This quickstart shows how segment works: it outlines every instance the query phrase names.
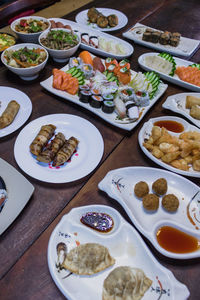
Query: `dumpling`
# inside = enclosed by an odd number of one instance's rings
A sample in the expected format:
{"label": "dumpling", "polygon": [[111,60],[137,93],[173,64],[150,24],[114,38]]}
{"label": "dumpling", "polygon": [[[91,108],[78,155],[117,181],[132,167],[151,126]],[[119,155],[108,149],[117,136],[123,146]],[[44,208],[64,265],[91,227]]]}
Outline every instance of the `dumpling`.
{"label": "dumpling", "polygon": [[151,285],[153,281],[147,277],[142,270],[138,268],[134,268],[127,266],[121,266],[114,269],[107,277],[104,281],[103,287],[103,291],[102,300],[140,300],[144,295]]}
{"label": "dumpling", "polygon": [[95,243],[85,243],[87,244],[82,244],[75,248],[70,251],[67,255],[63,263],[62,267],[72,272],[73,273],[81,275],[92,275],[103,270],[107,268],[115,263],[115,259],[111,257],[107,248],[99,244]]}

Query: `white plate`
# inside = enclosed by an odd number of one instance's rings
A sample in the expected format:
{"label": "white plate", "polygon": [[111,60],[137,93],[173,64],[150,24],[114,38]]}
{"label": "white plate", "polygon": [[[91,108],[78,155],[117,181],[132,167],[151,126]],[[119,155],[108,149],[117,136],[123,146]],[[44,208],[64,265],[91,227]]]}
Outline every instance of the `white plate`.
{"label": "white plate", "polygon": [[198,40],[191,39],[184,37],[181,36],[179,46],[175,47],[168,45],[162,45],[158,43],[155,43],[144,41],[142,39],[143,32],[147,29],[145,28],[150,28],[156,30],[158,30],[150,27],[149,27],[140,23],[137,23],[127,31],[122,34],[125,37],[132,40],[136,43],[147,47],[155,49],[162,52],[162,51],[167,52],[173,55],[182,56],[188,57],[189,56],[196,50],[199,45],[200,41]]}
{"label": "white plate", "polygon": [[[156,234],[159,228],[163,226],[169,226],[174,227],[195,237],[200,239],[200,235],[199,230],[195,229],[196,227],[200,228],[200,222],[197,222],[194,217],[195,212],[200,216],[198,200],[200,197],[200,190],[198,186],[183,177],[165,170],[143,167],[128,167],[114,170],[109,172],[99,184],[98,187],[105,192],[112,198],[119,202],[125,210],[133,223],[142,234],[147,237],[155,248],[162,254],[171,258],[180,259],[187,259],[200,257],[200,249],[194,252],[184,254],[180,254],[167,251],[158,244]],[[152,192],[152,183],[159,178],[165,178],[168,183],[168,189],[167,193],[173,193],[178,197],[180,204],[176,213],[169,213],[164,210],[161,205],[161,196],[159,200],[160,204],[158,210],[155,212],[148,212],[143,209],[142,200],[136,198],[134,192],[134,187],[137,182],[144,181],[149,185],[150,193]],[[192,224],[187,215],[187,207],[190,202],[190,209],[191,217],[196,222],[195,226]],[[191,203],[190,201],[197,192],[199,192],[197,197]]]}
{"label": "white plate", "polygon": [[0,115],[1,115],[11,100],[15,100],[20,104],[20,108],[13,122],[8,126],[2,129],[0,129],[0,138],[10,134],[18,129],[26,122],[30,115],[32,111],[32,103],[30,99],[26,94],[19,90],[14,88],[2,86],[0,86]]}
{"label": "white plate", "polygon": [[[172,83],[185,88],[193,91],[200,92],[200,87],[182,80],[175,74],[173,75],[175,76],[170,76],[155,70],[145,65],[145,57],[150,56],[156,56],[160,53],[156,53],[152,52],[154,53],[146,53],[142,55],[138,58],[138,62],[139,64],[144,70],[149,71],[153,71],[157,72],[160,76],[162,78]],[[194,62],[184,60],[179,58],[173,57],[176,63],[176,66],[184,66],[186,67],[193,64]]]}
{"label": "white plate", "polygon": [[21,174],[12,166],[2,159],[0,157],[0,175],[5,182],[8,195],[8,199],[5,204],[0,214],[0,234],[2,234],[11,224],[19,214],[25,206],[33,193],[34,189],[33,185]]}
{"label": "white plate", "polygon": [[85,25],[91,28],[100,30],[101,31],[114,31],[118,30],[122,28],[127,24],[128,20],[125,14],[117,10],[108,8],[96,8],[97,10],[105,16],[110,16],[108,15],[115,14],[118,18],[118,25],[114,27],[100,28],[97,24],[93,23],[89,23],[88,20],[87,14],[88,10],[85,10],[77,14],[75,18],[76,22],[81,25]]}
{"label": "white plate", "polygon": [[[21,169],[29,175],[39,180],[54,183],[65,183],[77,180],[87,175],[92,171],[93,171],[100,161],[102,157],[104,149],[104,145],[102,137],[100,133],[95,126],[88,121],[78,116],[67,114],[55,114],[51,115],[47,115],[34,120],[24,127],[18,136],[15,143],[14,150],[14,155],[17,163]],[[70,138],[72,136],[76,137],[79,141],[76,153],[72,156],[70,161],[59,167],[52,167],[52,164],[41,163],[36,160],[34,154],[33,156],[28,148],[42,126],[50,123],[56,126],[56,132],[61,132],[65,135],[66,139]]]}
{"label": "white plate", "polygon": [[[169,116],[163,116],[165,117],[160,117],[149,119],[145,124],[144,122],[143,126],[140,131],[138,136],[139,144],[142,150],[145,154],[148,157],[153,161],[164,168],[176,173],[182,174],[182,175],[200,178],[200,172],[192,170],[192,166],[188,171],[181,170],[174,167],[166,163],[165,163],[160,159],[158,159],[149,152],[143,145],[144,140],[145,138],[149,138],[153,125],[156,121],[165,120],[172,120],[180,123],[184,126],[185,130],[183,131],[195,131],[200,132],[200,129],[195,126],[192,125],[183,119],[181,118]],[[169,132],[173,136],[178,136],[181,134],[179,133]]]}
{"label": "white plate", "polygon": [[134,50],[133,46],[129,43],[119,38],[109,34],[102,32],[98,30],[95,30],[87,26],[76,24],[78,23],[69,20],[58,18],[52,18],[48,20],[50,21],[52,20],[56,22],[60,22],[64,25],[69,25],[71,26],[73,30],[78,31],[79,34],[86,33],[88,33],[90,37],[91,36],[95,36],[99,38],[101,37],[105,39],[106,40],[112,41],[115,43],[124,45],[123,46],[125,50],[126,48],[126,52],[124,55],[116,54],[111,52],[107,52],[103,50],[89,46],[83,43],[79,46],[83,49],[87,50],[97,55],[100,55],[106,57],[112,57],[120,60],[121,59],[128,57],[132,54]]}
{"label": "white plate", "polygon": [[[141,299],[146,300],[170,299],[171,300],[186,300],[189,296],[189,292],[186,286],[179,282],[170,271],[162,266],[153,256],[140,236],[132,226],[126,222],[116,210],[108,206],[98,205],[92,205],[73,209],[66,215],[61,220],[55,228],[51,235],[48,246],[48,263],[50,272],[53,279],[57,286],[67,299],[72,300],[102,300],[102,292],[103,282],[106,277],[115,267],[125,265],[141,268],[149,278],[153,281],[152,285]],[[78,276],[74,274],[64,279],[63,278],[69,271],[63,270],[59,273],[54,265],[57,260],[56,245],[61,242],[66,243],[69,250],[76,246],[76,239],[81,243],[92,242],[101,244],[107,247],[111,255],[116,259],[116,263],[111,267],[93,276]],[[91,211],[108,213],[114,220],[114,229],[108,234],[103,234],[95,231],[81,224],[80,219],[83,214]]]}
{"label": "white plate", "polygon": [[[133,122],[128,121],[125,119],[121,121],[117,118],[117,114],[118,113],[114,112],[110,114],[105,113],[100,109],[94,108],[87,103],[82,103],[84,102],[79,101],[79,96],[75,95],[72,95],[64,91],[59,90],[52,87],[53,79],[53,75],[47,79],[41,82],[40,83],[42,87],[43,87],[50,92],[54,94],[79,105],[94,113],[109,123],[115,126],[116,127],[124,129],[129,131],[136,127],[139,122],[141,121],[144,116],[149,110],[158,100],[164,93],[169,85],[165,84],[161,81],[159,88],[155,95],[150,101],[150,105],[143,107],[140,108],[140,117],[137,121]],[[68,65],[64,66],[61,70],[65,71],[69,69]]]}
{"label": "white plate", "polygon": [[199,97],[200,99],[200,93],[180,93],[168,97],[164,103],[163,102],[162,107],[178,113],[184,116],[190,120],[193,123],[200,128],[200,120],[198,120],[189,115],[190,109],[185,108],[186,101],[186,97],[190,95],[191,96]]}

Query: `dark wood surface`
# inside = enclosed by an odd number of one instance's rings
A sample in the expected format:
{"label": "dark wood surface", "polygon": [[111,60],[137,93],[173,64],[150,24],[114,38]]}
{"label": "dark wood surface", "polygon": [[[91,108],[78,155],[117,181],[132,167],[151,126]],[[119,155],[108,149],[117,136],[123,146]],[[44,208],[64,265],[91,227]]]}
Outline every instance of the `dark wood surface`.
{"label": "dark wood surface", "polygon": [[[105,149],[103,157],[98,167],[86,177],[74,183],[54,185],[43,183],[28,176],[21,171],[15,161],[13,151],[15,140],[21,129],[10,135],[0,140],[0,156],[22,173],[35,187],[35,192],[25,208],[13,223],[3,234],[0,238],[0,299],[32,300],[49,299],[65,299],[52,280],[47,265],[47,244],[52,231],[63,215],[67,213],[74,207],[90,204],[105,204],[115,208],[129,221],[128,217],[122,208],[106,195],[98,190],[98,182],[112,169],[129,166],[136,166],[159,167],[144,156],[138,145],[137,139],[138,133],[143,123],[152,117],[160,116],[168,114],[177,115],[162,108],[162,103],[166,100],[167,96],[187,91],[170,83],[166,92],[156,104],[146,115],[141,123],[131,132],[120,130],[110,125],[94,115],[76,105],[66,101],[47,92],[39,85],[40,81],[49,77],[53,67],[63,67],[50,60],[38,79],[30,83],[24,82],[1,65],[0,70],[0,85],[14,87],[23,91],[31,98],[33,106],[33,112],[27,123],[43,115],[62,112],[77,115],[88,120],[97,127],[103,136]],[[200,39],[199,27],[200,23],[199,13],[200,5],[199,1],[176,0],[162,1],[135,0],[135,1],[110,0],[108,1],[95,1],[65,16],[66,19],[74,20],[77,13],[82,10],[91,6],[115,8],[125,13],[129,20],[126,27],[117,32],[113,32],[114,35],[119,36],[132,25],[139,21],[147,25],[160,29],[167,29],[181,32],[185,36]],[[168,259],[160,255],[145,238],[145,241],[157,259],[174,273],[175,277],[188,286],[191,294],[189,299],[194,300],[199,299],[200,260],[179,261]],[[137,62],[138,57],[143,53],[153,51],[142,46],[134,45],[135,50],[131,58],[131,65],[134,70],[141,70]],[[200,61],[200,51],[198,51],[189,59],[196,62]],[[200,186],[199,179],[188,178],[192,181]]]}

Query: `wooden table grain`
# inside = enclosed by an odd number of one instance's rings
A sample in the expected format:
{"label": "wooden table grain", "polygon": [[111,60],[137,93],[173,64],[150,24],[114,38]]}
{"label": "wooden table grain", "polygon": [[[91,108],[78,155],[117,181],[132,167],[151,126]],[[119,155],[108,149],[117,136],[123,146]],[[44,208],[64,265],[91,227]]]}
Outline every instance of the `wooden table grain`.
{"label": "wooden table grain", "polygon": [[[104,204],[113,207],[119,211],[126,220],[132,224],[122,207],[98,189],[98,184],[109,171],[120,167],[135,166],[160,167],[145,157],[139,146],[137,140],[139,131],[145,121],[153,117],[176,114],[163,109],[162,104],[168,96],[187,91],[170,83],[165,93],[146,115],[136,128],[130,132],[118,129],[78,106],[53,95],[46,91],[40,86],[39,82],[49,77],[54,66],[60,68],[64,64],[57,64],[50,59],[47,65],[38,78],[32,82],[24,82],[1,65],[0,70],[0,85],[18,88],[27,94],[31,99],[33,106],[32,115],[23,127],[30,121],[47,114],[58,113],[64,113],[73,114],[85,118],[97,127],[104,139],[104,154],[99,166],[89,175],[75,182],[64,184],[50,184],[41,182],[30,177],[22,172],[15,162],[13,149],[16,138],[21,128],[12,134],[0,140],[0,156],[24,175],[35,187],[35,192],[24,209],[14,222],[0,237],[0,300],[18,300],[65,299],[54,283],[48,270],[47,261],[47,249],[48,241],[52,231],[63,215],[69,212],[72,208],[90,204]],[[129,0],[110,0],[106,1],[95,1],[65,16],[66,19],[74,20],[77,13],[84,9],[92,7],[108,7],[117,9],[125,13],[129,20],[126,27],[116,32],[111,32],[122,39],[122,33],[132,25],[138,22],[160,29],[165,29],[181,32],[183,36],[200,39],[199,27],[200,23],[200,4],[198,0],[158,0],[151,1]],[[167,267],[173,272],[177,279],[186,284],[190,291],[189,299],[195,300],[199,298],[200,259],[183,261],[171,260],[158,253],[144,237],[144,239],[148,246],[160,263]],[[135,44],[133,54],[130,59],[132,68],[137,71],[141,71],[137,61],[140,55],[153,50]],[[189,59],[196,62],[200,62],[200,52],[199,50]],[[200,186],[199,180],[190,178],[189,179]]]}

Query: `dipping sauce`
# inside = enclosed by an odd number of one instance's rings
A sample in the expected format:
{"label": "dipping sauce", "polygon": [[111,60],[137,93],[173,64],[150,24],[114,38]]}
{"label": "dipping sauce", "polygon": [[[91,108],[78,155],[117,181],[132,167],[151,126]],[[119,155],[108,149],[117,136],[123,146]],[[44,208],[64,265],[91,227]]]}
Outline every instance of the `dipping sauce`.
{"label": "dipping sauce", "polygon": [[89,212],[87,213],[81,217],[80,221],[85,225],[91,228],[100,232],[104,232],[105,233],[111,231],[114,225],[114,222],[112,218],[108,214],[102,213],[93,212]]}
{"label": "dipping sauce", "polygon": [[184,130],[184,126],[180,123],[175,121],[169,120],[160,120],[162,121],[158,121],[154,123],[154,126],[158,126],[162,128],[163,127],[170,131],[177,133],[183,132]]}
{"label": "dipping sauce", "polygon": [[196,238],[177,229],[169,226],[162,226],[158,231],[156,236],[158,242],[161,247],[168,251],[175,253],[188,253],[196,251],[200,249],[200,241]]}

